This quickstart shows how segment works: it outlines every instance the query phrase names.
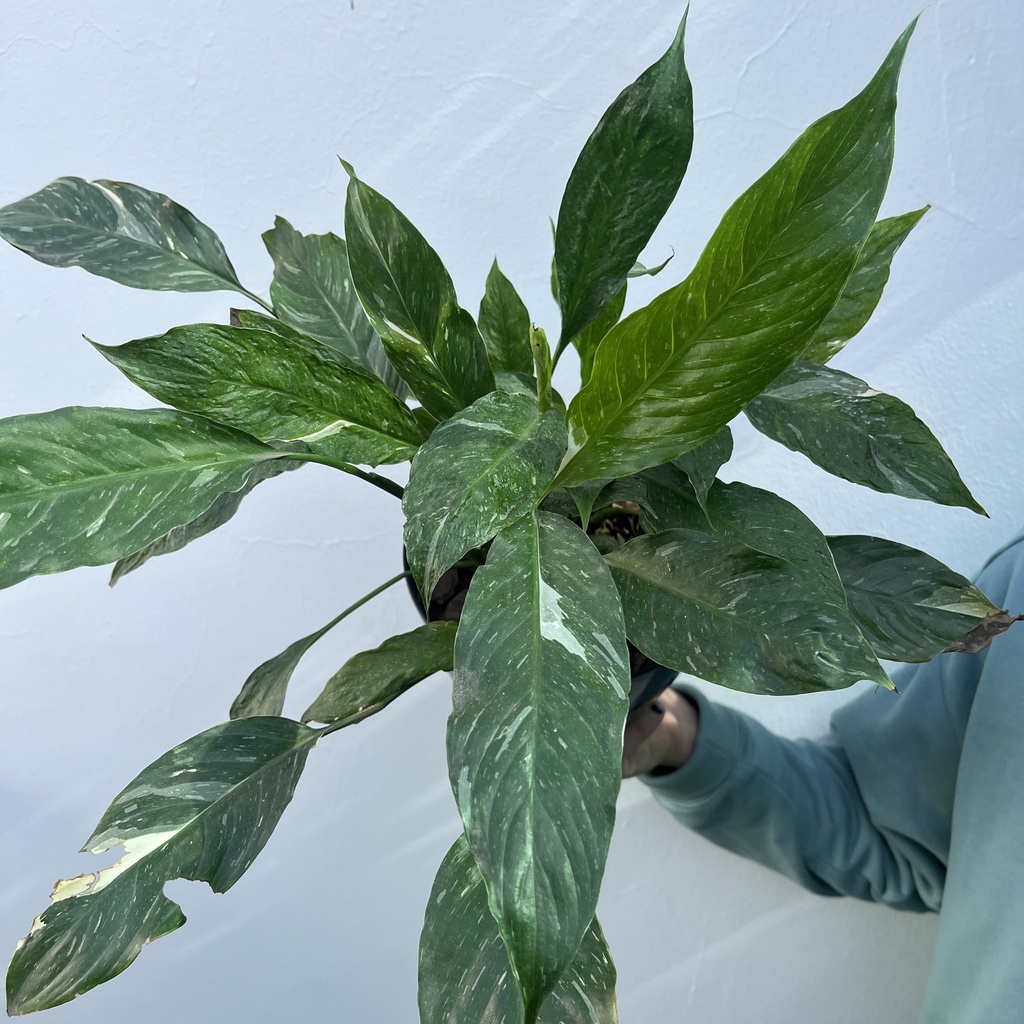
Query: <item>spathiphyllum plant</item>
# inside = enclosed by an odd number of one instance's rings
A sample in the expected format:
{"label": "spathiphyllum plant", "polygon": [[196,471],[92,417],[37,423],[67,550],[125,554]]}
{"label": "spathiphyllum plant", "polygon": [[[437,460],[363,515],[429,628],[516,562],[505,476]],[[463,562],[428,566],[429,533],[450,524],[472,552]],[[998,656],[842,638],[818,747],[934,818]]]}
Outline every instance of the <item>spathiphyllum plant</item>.
{"label": "spathiphyllum plant", "polygon": [[[872,536],[825,537],[796,507],[771,492],[715,478],[733,448],[728,423],[742,412],[758,430],[853,484],[982,512],[934,436],[904,403],[827,364],[864,325],[880,298],[893,255],[925,211],[877,220],[892,160],[897,80],[911,26],[861,93],[815,123],[731,206],[687,277],[621,321],[629,278],[649,271],[636,261],[680,188],[694,138],[682,26],[666,52],[611,104],[572,168],[556,220],[552,280],[562,325],[553,347],[495,262],[476,319],[461,305],[440,257],[406,217],[350,168],[343,234],[302,235],[281,218],[262,236],[275,265],[267,302],[241,285],[216,233],[168,197],[125,182],[63,178],[0,211],[0,236],[46,264],[79,267],[131,287],[178,291],[235,290],[259,309],[233,309],[229,324],[193,324],[97,351],[161,404],[158,409],[68,408],[0,420],[0,587],[40,574],[113,562],[113,580],[224,525],[261,480],[315,461],[353,475],[402,501],[408,569],[250,673],[230,708],[230,718],[158,757],[116,796],[85,846],[96,855],[124,843],[119,862],[59,884],[14,956],[6,979],[10,1014],[59,1005],[120,973],[148,943],[185,923],[163,885],[180,877],[230,889],[264,846],[291,797],[309,752],[329,735],[377,713],[427,675],[452,672],[453,708],[446,733],[450,778],[464,828],[441,865],[426,910],[420,953],[421,1022],[615,1022],[615,970],[595,913],[619,788],[622,739],[633,675],[661,666],[755,694],[800,694],[870,680],[892,686],[878,659],[922,662],[944,649],[977,649],[1012,620],[966,580],[922,552]],[[429,621],[347,660],[299,720],[283,715],[289,679],[302,655],[338,621],[404,576],[413,580]],[[552,366],[574,346],[583,384],[567,406],[551,386]],[[372,468],[412,461],[404,488]]]}

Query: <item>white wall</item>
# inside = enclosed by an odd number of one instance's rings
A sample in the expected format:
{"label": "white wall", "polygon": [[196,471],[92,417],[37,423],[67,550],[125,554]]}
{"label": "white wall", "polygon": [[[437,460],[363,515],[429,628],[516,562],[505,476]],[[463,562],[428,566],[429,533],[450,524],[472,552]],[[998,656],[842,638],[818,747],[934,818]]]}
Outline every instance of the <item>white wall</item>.
{"label": "white wall", "polygon": [[[280,213],[304,231],[342,230],[343,156],[409,214],[447,261],[465,304],[474,309],[495,253],[541,324],[557,326],[547,283],[551,215],[579,148],[609,100],[666,47],[683,6],[673,0],[519,0],[514,4],[377,0],[220,1],[6,0],[0,13],[0,204],[16,200],[62,174],[123,179],[168,193],[218,230],[249,287],[265,292],[271,266],[258,237]],[[221,719],[247,671],[396,571],[400,556],[398,503],[342,475],[312,467],[260,487],[229,527],[107,589],[104,569],[83,569],[0,592],[0,673],[5,696],[0,725],[0,948],[6,953],[45,904],[52,879],[92,868],[75,852],[116,790],[165,748]],[[907,59],[900,94],[897,159],[884,213],[934,206],[901,252],[881,311],[840,363],[878,388],[900,394],[933,426],[992,518],[871,493],[827,478],[804,461],[743,432],[730,473],[793,497],[829,532],[875,532],[927,548],[968,573],[1020,526],[1022,225],[1022,8],[1005,0],[935,0],[924,12]],[[247,876],[225,897],[183,882],[168,887],[191,921],[147,950],[124,976],[49,1016],[76,1024],[139,1013],[151,1021],[413,1021],[420,913],[436,866],[458,829],[442,756],[447,681],[434,678],[377,719],[334,737],[316,753],[275,837]],[[601,910],[620,968],[620,1005],[624,1022],[712,1021],[716,1024],[913,1021],[926,974],[935,921],[844,901],[820,900],[683,832],[632,782],[625,784]],[[921,0],[713,0],[691,10],[687,55],[696,94],[697,146],[680,198],[649,248],[652,261],[677,252],[658,289],[682,278],[727,205],[817,116],[846,100],[864,84]],[[137,294],[77,271],[56,271],[0,248],[0,416],[73,404],[150,405],[79,338],[117,343],[193,320],[224,320],[231,295]],[[416,622],[404,595],[393,591],[361,612],[301,665],[289,709],[297,714],[347,655]],[[756,700],[723,695],[786,733],[822,733],[835,698]],[[635,288],[634,303],[652,296],[654,285]]]}

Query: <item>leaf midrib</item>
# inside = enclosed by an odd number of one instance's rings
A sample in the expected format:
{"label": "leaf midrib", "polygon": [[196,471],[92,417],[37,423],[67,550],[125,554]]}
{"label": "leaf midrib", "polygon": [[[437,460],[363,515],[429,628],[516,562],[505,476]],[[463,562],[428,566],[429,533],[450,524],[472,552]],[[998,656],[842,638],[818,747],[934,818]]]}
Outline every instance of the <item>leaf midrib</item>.
{"label": "leaf midrib", "polygon": [[198,470],[215,466],[224,466],[234,469],[234,464],[251,462],[254,466],[260,462],[275,458],[282,458],[288,456],[270,449],[266,454],[230,456],[226,458],[213,457],[205,457],[201,460],[188,460],[178,463],[152,467],[140,467],[130,470],[119,471],[105,475],[93,475],[80,478],[66,484],[57,484],[20,491],[0,492],[0,508],[9,497],[19,501],[36,497],[44,497],[53,491],[70,492],[95,486],[97,482],[129,481],[144,475],[153,475],[157,476],[167,473],[180,473],[184,470],[190,471],[194,468]]}

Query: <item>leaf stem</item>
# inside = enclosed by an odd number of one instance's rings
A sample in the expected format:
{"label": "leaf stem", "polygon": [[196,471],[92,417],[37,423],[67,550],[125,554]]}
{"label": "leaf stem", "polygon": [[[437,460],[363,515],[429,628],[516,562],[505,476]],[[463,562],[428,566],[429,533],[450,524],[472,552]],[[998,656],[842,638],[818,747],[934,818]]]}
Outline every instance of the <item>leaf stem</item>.
{"label": "leaf stem", "polygon": [[256,303],[272,316],[276,315],[272,305],[242,286],[240,286],[238,290],[252,301]]}
{"label": "leaf stem", "polygon": [[311,462],[328,466],[360,478],[389,493],[401,500],[404,496],[404,488],[399,484],[381,475],[361,469],[351,464],[310,453],[296,452],[284,452],[283,457],[305,462]]}
{"label": "leaf stem", "polygon": [[387,702],[379,701],[319,730],[320,737],[323,737],[348,726],[359,722],[375,714],[387,706]]}
{"label": "leaf stem", "polygon": [[401,580],[411,576],[411,572],[406,570],[390,579],[362,597],[346,608],[315,633],[311,634],[310,645],[320,639],[343,620],[374,598]]}

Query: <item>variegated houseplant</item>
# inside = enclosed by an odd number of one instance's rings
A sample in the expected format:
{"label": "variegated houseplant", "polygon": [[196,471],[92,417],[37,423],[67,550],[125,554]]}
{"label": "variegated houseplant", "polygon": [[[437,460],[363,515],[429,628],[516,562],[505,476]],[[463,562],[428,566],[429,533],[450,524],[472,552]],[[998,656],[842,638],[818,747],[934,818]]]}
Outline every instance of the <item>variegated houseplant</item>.
{"label": "variegated houseplant", "polygon": [[[0,586],[77,566],[115,563],[114,579],[223,525],[260,481],[310,461],[332,466],[393,494],[407,513],[404,542],[416,587],[449,613],[347,661],[299,721],[282,716],[288,681],[302,654],[334,624],[401,575],[253,672],[234,701],[230,719],[164,753],[117,796],[86,845],[95,854],[124,843],[122,860],[96,873],[61,883],[15,955],[6,980],[11,1014],[60,1004],[121,972],[146,944],[185,920],[162,888],[170,878],[203,879],[219,892],[232,886],[264,845],[291,797],[309,751],[324,737],[374,714],[428,674],[453,670],[453,709],[448,731],[450,777],[465,829],[440,867],[421,940],[421,1021],[615,1021],[614,968],[594,914],[614,817],[630,679],[627,639],[654,661],[726,686],[763,694],[802,693],[888,679],[878,660],[923,661],[949,646],[979,647],[1011,620],[965,580],[923,553],[874,537],[824,537],[803,514],[776,494],[715,478],[732,451],[728,422],[744,412],[757,429],[845,479],[882,491],[981,511],[935,438],[905,404],[826,364],[864,325],[880,298],[893,254],[925,211],[876,220],[892,162],[897,79],[910,28],[861,94],[818,121],[730,208],[688,277],[621,321],[629,276],[648,272],[636,261],[677,193],[693,144],[692,99],[680,30],[665,55],[614,101],[580,153],[558,211],[552,279],[563,322],[554,351],[495,263],[477,319],[461,307],[440,257],[395,206],[349,171],[344,235],[302,236],[281,218],[263,237],[276,267],[267,302],[241,285],[216,234],[168,197],[125,183],[64,178],[0,211],[0,236],[52,266],[77,266],[135,288],[190,291],[234,289],[259,308],[234,310],[229,325],[189,325],[99,352],[168,409],[72,408],[0,420]],[[567,406],[551,388],[552,365],[572,346],[580,357],[582,388]],[[412,460],[405,488],[372,468]]]}

